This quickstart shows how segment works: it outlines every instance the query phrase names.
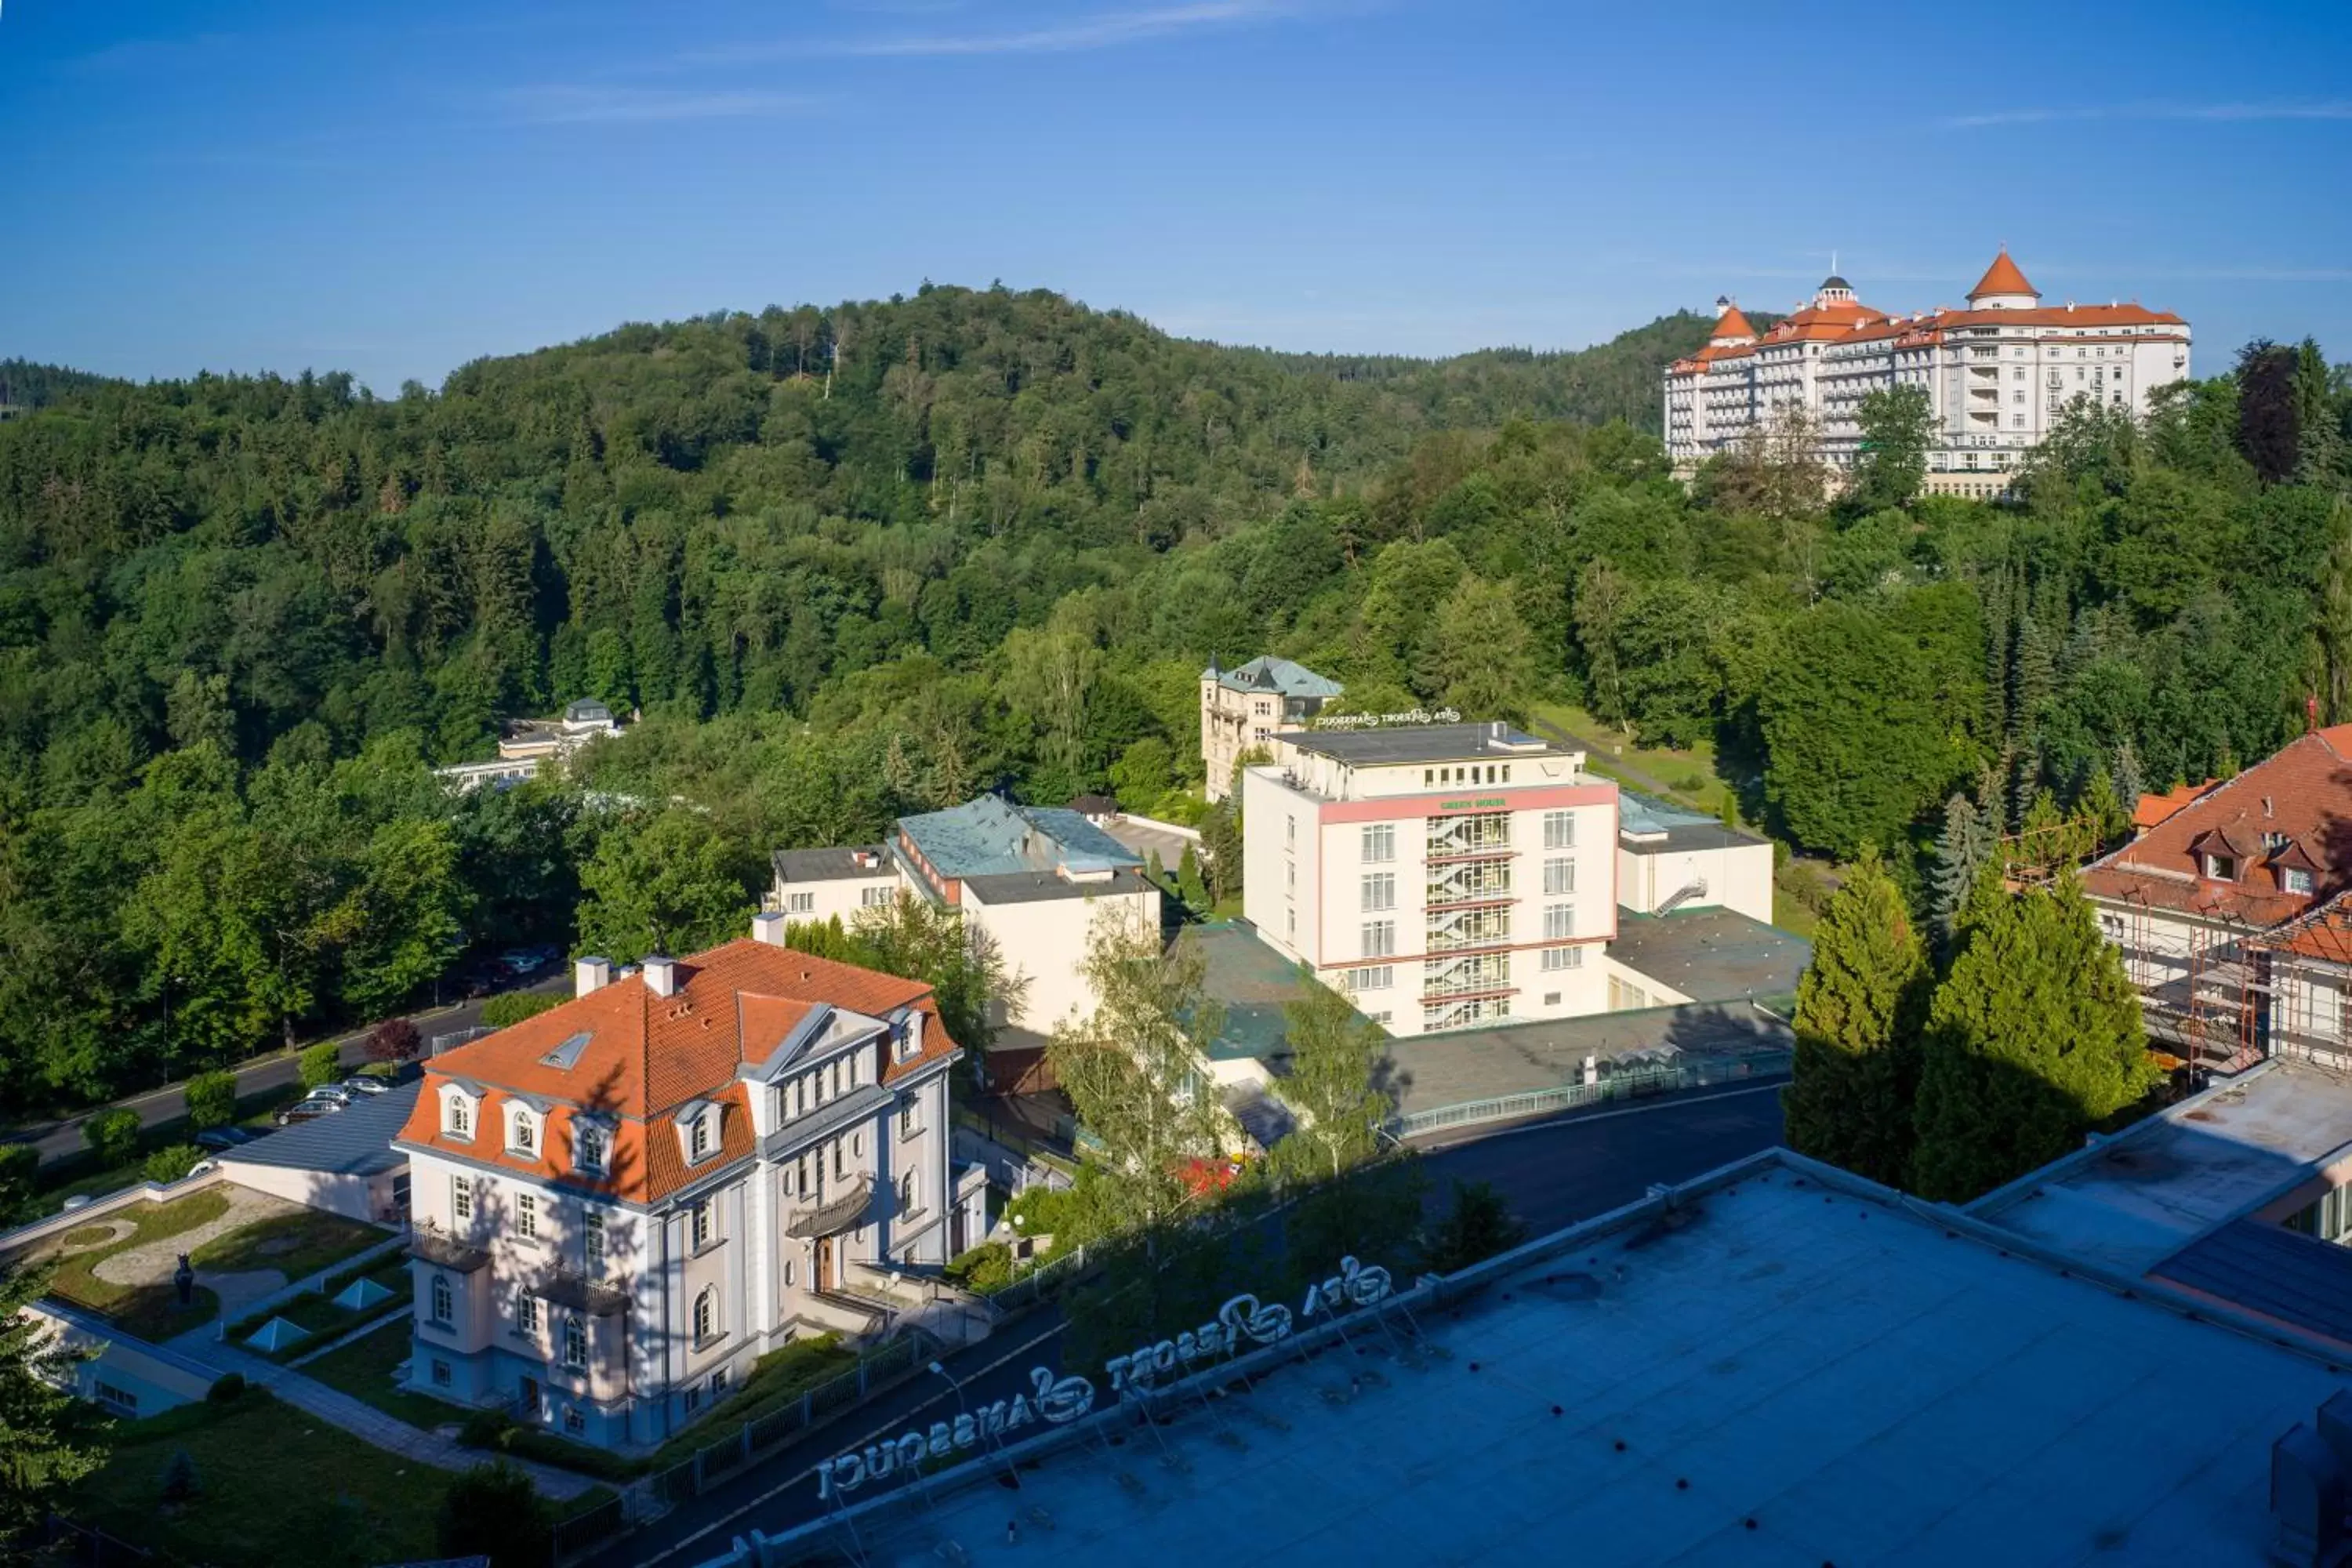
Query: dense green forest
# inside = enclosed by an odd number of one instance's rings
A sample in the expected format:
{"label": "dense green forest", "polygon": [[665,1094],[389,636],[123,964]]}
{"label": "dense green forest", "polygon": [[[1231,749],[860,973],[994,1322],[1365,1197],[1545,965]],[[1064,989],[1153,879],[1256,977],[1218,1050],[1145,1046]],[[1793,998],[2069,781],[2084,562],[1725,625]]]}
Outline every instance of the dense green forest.
{"label": "dense green forest", "polygon": [[[1002,786],[1042,801],[1099,786],[1179,813],[1198,776],[1194,682],[1204,660],[1281,651],[1342,679],[1366,709],[1427,700],[1486,716],[1569,697],[1649,738],[1716,734],[1752,817],[1801,846],[1843,856],[1876,841],[1909,887],[1948,794],[1965,788],[2011,819],[2043,787],[2069,800],[2095,775],[2154,785],[2260,756],[2301,724],[2305,694],[2352,710],[2352,530],[2342,505],[2347,389],[2310,352],[2259,347],[2139,426],[2085,413],[2009,508],[1913,498],[1916,479],[1885,474],[1841,506],[1762,448],[1717,462],[1688,490],[1670,478],[1654,430],[1659,367],[1705,340],[1706,320],[1674,316],[1581,354],[1483,353],[1444,362],[1283,355],[1181,341],[1045,293],[928,288],[910,299],[653,325],[457,371],[441,389],[376,399],[340,375],[125,384],[49,376],[36,410],[0,425],[0,1110],[96,1097],[415,994],[467,945],[590,938],[617,957],[739,931],[771,847],[873,835],[889,816]],[[571,781],[456,798],[426,769],[489,753],[499,722],[587,694],[645,716]]]}

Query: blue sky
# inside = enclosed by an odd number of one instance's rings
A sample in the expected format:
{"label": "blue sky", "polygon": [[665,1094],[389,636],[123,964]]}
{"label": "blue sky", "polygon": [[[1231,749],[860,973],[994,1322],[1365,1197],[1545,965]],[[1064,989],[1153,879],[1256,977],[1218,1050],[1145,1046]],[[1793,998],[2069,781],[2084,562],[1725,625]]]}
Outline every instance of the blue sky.
{"label": "blue sky", "polygon": [[1785,307],[1837,260],[1868,302],[1892,310],[1957,302],[2001,241],[2050,298],[2133,298],[2189,316],[2208,374],[2250,336],[2318,336],[2335,359],[2352,359],[2352,5],[2146,4],[2008,8],[1587,5],[1484,0],[0,0],[0,352],[143,377],[213,370],[349,369],[383,392],[488,354],[715,309],[877,297],[934,281],[1049,287],[1183,333],[1289,348],[1439,353],[1498,343],[1576,347],[1726,291],[1759,308]]}

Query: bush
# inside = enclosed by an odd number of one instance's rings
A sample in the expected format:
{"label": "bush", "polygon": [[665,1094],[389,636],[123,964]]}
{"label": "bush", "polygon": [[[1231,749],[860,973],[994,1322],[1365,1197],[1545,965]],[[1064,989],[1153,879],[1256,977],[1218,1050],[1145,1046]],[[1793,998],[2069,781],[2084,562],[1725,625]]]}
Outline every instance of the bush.
{"label": "bush", "polygon": [[38,1152],[33,1145],[25,1143],[0,1143],[0,1226],[5,1226],[30,1196],[38,1165]]}
{"label": "bush", "polygon": [[207,1401],[217,1404],[232,1404],[247,1393],[247,1384],[242,1373],[231,1372],[223,1375],[213,1383],[207,1392]]}
{"label": "bush", "polygon": [[513,1419],[502,1411],[495,1409],[479,1409],[469,1415],[460,1428],[457,1439],[461,1446],[480,1449],[501,1449],[517,1426]]}
{"label": "bush", "polygon": [[494,1029],[510,1026],[561,1005],[566,998],[559,994],[544,993],[519,992],[504,994],[491,997],[483,1004],[480,1017],[482,1026]]}
{"label": "bush", "polygon": [[236,1120],[236,1076],[231,1071],[224,1069],[200,1073],[190,1079],[184,1088],[188,1121],[193,1129],[200,1131],[228,1125]]}
{"label": "bush", "polygon": [[102,1167],[110,1169],[129,1163],[137,1154],[142,1128],[137,1112],[124,1106],[96,1112],[84,1121],[84,1138]]}
{"label": "bush", "polygon": [[161,1489],[162,1500],[165,1504],[173,1505],[186,1502],[197,1490],[196,1470],[193,1458],[185,1448],[174,1452],[163,1474]]}
{"label": "bush", "polygon": [[415,1025],[408,1019],[396,1017],[384,1020],[373,1027],[365,1041],[365,1053],[372,1061],[397,1063],[411,1060],[418,1055],[422,1047],[422,1037]]}
{"label": "bush", "polygon": [[945,1272],[947,1279],[977,1294],[987,1295],[1001,1289],[1012,1282],[1013,1276],[1013,1258],[1011,1247],[1003,1242],[986,1242],[961,1254],[948,1264]]}
{"label": "bush", "polygon": [[156,1150],[148,1155],[142,1166],[142,1175],[148,1182],[167,1184],[183,1180],[205,1156],[203,1150],[193,1144],[177,1144]]}
{"label": "bush", "polygon": [[449,1483],[436,1521],[437,1549],[446,1557],[487,1556],[494,1568],[545,1568],[551,1563],[553,1513],[527,1474],[509,1463],[498,1461],[467,1469]]}
{"label": "bush", "polygon": [[299,1059],[300,1080],[306,1090],[337,1081],[342,1077],[340,1048],[335,1042],[328,1041],[307,1047],[301,1051]]}

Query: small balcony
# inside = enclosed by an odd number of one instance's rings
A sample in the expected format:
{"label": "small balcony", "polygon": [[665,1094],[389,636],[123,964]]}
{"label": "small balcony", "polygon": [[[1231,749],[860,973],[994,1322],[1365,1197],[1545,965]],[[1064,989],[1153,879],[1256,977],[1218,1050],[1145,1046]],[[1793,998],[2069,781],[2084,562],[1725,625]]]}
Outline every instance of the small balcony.
{"label": "small balcony", "polygon": [[846,1190],[797,1213],[785,1224],[785,1235],[795,1238],[807,1239],[834,1235],[859,1225],[866,1219],[875,1194],[875,1184],[870,1175],[859,1175]]}
{"label": "small balcony", "polygon": [[413,1221],[410,1226],[408,1252],[412,1257],[458,1273],[472,1273],[488,1266],[490,1259],[488,1250],[430,1221]]}

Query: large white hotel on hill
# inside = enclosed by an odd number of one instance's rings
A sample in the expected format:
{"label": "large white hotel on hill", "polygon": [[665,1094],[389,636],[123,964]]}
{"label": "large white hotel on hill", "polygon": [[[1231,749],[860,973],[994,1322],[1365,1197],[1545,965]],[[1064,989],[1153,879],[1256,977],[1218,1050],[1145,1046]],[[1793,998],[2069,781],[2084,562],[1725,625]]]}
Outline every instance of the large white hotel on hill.
{"label": "large white hotel on hill", "polygon": [[1834,472],[1852,468],[1862,440],[1856,413],[1867,392],[1908,384],[1926,390],[1934,417],[1927,489],[1990,498],[2002,492],[2025,452],[2040,442],[2065,406],[2077,398],[2145,416],[2155,390],[2189,376],[2189,327],[2179,316],[2129,303],[2047,305],[2003,249],[1968,296],[1968,307],[1895,315],[1861,303],[1843,277],[1827,278],[1810,303],[1759,334],[1727,300],[1708,344],[1664,371],[1666,444],[1678,472],[1686,473],[1792,405],[1819,423],[1822,458]]}

